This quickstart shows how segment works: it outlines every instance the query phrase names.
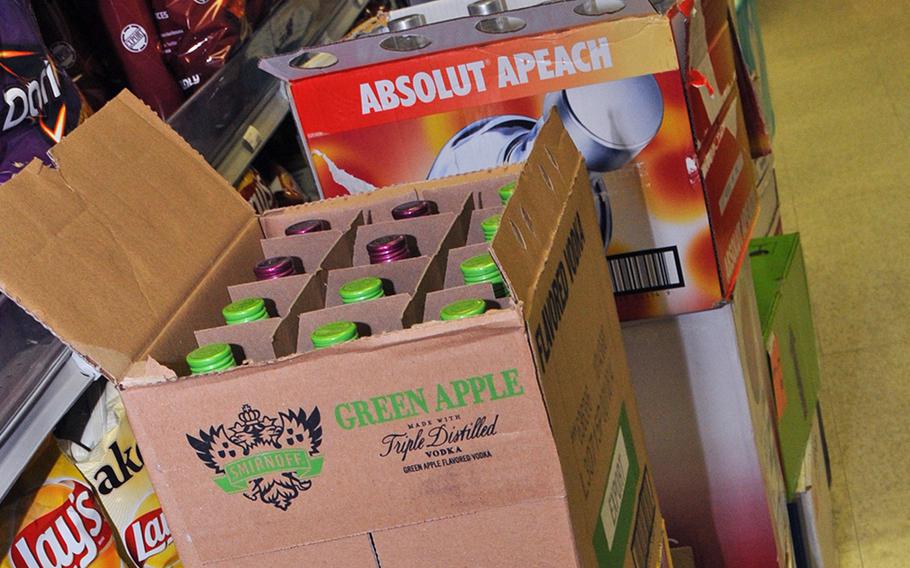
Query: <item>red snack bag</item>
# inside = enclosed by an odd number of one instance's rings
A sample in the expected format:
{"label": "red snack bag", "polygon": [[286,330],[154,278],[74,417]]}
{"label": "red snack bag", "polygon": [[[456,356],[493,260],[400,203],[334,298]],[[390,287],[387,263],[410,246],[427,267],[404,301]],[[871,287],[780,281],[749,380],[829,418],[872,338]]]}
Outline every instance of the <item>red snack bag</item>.
{"label": "red snack bag", "polygon": [[36,455],[0,508],[0,568],[37,567],[53,566],[63,568],[120,568],[124,566],[117,550],[113,529],[103,514],[90,486],[76,467],[71,464],[52,443],[46,443]]}
{"label": "red snack bag", "polygon": [[183,101],[182,93],[165,65],[160,51],[158,32],[149,7],[145,0],[99,0],[99,10],[118,56],[122,64],[131,90],[160,115],[165,118],[177,110]]}
{"label": "red snack bag", "polygon": [[159,32],[166,37],[167,49],[165,59],[182,89],[189,94],[201,85],[223,67],[233,47],[241,42],[244,35],[244,0],[151,0],[159,25]]}
{"label": "red snack bag", "polygon": [[247,0],[246,5],[246,18],[250,25],[255,28],[268,13],[270,10],[273,4],[272,0]]}

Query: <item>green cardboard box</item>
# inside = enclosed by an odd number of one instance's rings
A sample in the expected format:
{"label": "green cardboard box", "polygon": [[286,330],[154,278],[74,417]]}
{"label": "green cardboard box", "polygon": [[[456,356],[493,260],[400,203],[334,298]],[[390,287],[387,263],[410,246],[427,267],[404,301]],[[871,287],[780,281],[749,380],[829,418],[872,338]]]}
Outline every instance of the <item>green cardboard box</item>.
{"label": "green cardboard box", "polygon": [[820,376],[817,350],[804,261],[798,233],[754,239],[750,244],[750,259],[764,341],[768,354],[774,398],[772,405],[776,423],[779,449],[788,498],[792,499],[795,495],[817,405]]}

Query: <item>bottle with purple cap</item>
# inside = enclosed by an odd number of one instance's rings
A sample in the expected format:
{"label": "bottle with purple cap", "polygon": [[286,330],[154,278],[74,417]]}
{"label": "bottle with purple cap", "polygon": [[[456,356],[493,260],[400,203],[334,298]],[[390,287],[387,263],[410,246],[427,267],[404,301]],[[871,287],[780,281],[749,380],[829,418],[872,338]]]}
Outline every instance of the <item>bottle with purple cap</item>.
{"label": "bottle with purple cap", "polygon": [[289,236],[300,235],[323,231],[330,230],[331,226],[327,220],[321,219],[313,219],[309,220],[306,220],[292,224],[285,229],[285,235]]}
{"label": "bottle with purple cap", "polygon": [[300,273],[293,257],[281,256],[268,258],[256,264],[253,270],[256,279],[260,281],[280,278]]}
{"label": "bottle with purple cap", "polygon": [[371,264],[375,264],[386,263],[409,258],[416,256],[412,247],[408,235],[397,234],[395,235],[387,235],[370,241],[366,246]]}
{"label": "bottle with purple cap", "polygon": [[438,209],[435,202],[427,200],[415,200],[403,203],[393,208],[391,212],[394,219],[399,220],[408,219],[432,215],[438,213]]}

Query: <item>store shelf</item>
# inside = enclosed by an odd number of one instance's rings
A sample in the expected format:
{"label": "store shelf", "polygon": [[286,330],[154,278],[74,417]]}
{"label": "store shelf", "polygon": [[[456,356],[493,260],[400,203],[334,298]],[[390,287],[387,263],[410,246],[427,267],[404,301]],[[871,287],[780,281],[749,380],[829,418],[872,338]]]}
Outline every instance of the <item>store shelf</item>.
{"label": "store shelf", "polygon": [[212,78],[169,119],[169,123],[231,183],[235,184],[289,112],[289,105],[280,81],[258,68],[258,61],[262,58],[340,39],[354,23],[368,0],[286,0],[269,17],[217,75]]}
{"label": "store shelf", "polygon": [[61,418],[96,377],[95,373],[84,368],[68,349],[32,318],[5,297],[0,297],[0,501],[4,497],[37,449]]}

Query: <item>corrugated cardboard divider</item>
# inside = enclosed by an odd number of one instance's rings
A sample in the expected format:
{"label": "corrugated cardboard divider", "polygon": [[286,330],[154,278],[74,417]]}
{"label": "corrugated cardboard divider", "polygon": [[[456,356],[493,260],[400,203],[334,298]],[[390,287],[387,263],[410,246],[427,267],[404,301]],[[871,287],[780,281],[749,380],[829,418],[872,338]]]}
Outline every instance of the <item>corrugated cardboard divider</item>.
{"label": "corrugated cardboard divider", "polygon": [[486,243],[484,233],[482,229],[481,224],[484,220],[496,214],[501,214],[504,210],[504,206],[498,206],[475,210],[472,214],[466,244],[470,245],[482,243]]}
{"label": "corrugated cardboard divider", "polygon": [[288,316],[291,310],[298,302],[302,294],[307,290],[306,297],[311,299],[309,309],[317,309],[323,305],[326,274],[321,271],[314,274],[299,274],[276,279],[254,282],[231,286],[227,289],[232,301],[237,301],[244,298],[257,297],[264,299],[271,314],[275,316],[284,317]]}
{"label": "corrugated cardboard divider", "polygon": [[431,257],[417,257],[388,263],[353,267],[348,269],[334,270],[328,273],[325,304],[327,308],[339,306],[343,303],[339,293],[340,288],[346,283],[356,279],[372,276],[382,280],[385,293],[388,296],[403,294],[415,295],[421,280],[424,276],[431,261]]}
{"label": "corrugated cardboard divider", "polygon": [[360,226],[357,231],[354,249],[353,266],[369,265],[370,261],[366,247],[372,240],[388,235],[402,234],[408,237],[420,256],[431,256],[438,252],[443,240],[458,217],[455,213],[439,213],[439,214],[403,220],[392,221]]}
{"label": "corrugated cardboard divider", "polygon": [[242,356],[236,360],[266,361],[292,354],[296,351],[297,342],[298,318],[301,313],[321,309],[324,303],[325,273],[319,272],[313,275],[300,275],[231,288],[232,299],[236,300],[256,294],[244,295],[243,290],[248,286],[254,287],[268,284],[281,290],[281,294],[275,292],[272,297],[287,295],[288,300],[282,297],[274,304],[281,304],[276,316],[265,320],[234,325],[223,325],[209,329],[197,330],[195,334],[199,345],[218,342],[228,343],[241,351]]}
{"label": "corrugated cardboard divider", "polygon": [[[5,267],[0,289],[117,382],[124,376],[131,362],[152,355],[170,364],[183,357],[176,354],[195,344],[193,329],[217,323],[220,307],[215,308],[213,321],[206,310],[225,303],[227,285],[241,282],[240,276],[224,265],[223,252],[232,248],[231,262],[258,258],[258,224],[248,204],[186,143],[135,97],[125,91],[52,149],[59,170],[48,169],[36,161],[0,188],[0,261]],[[206,274],[217,280],[221,290],[205,298],[197,294]],[[105,274],[104,278],[86,278],[85,274]],[[157,212],[151,220],[148,211]]]}
{"label": "corrugated cardboard divider", "polygon": [[492,284],[475,284],[444,289],[427,294],[422,321],[439,321],[442,308],[456,301],[476,298],[484,300],[487,305],[487,310],[500,309],[512,305],[509,298],[496,298]]}
{"label": "corrugated cardboard divider", "polygon": [[[473,209],[488,208],[502,204],[498,192],[499,188],[508,183],[516,181],[518,169],[514,173],[510,172],[503,174],[490,174],[472,183],[467,183],[463,185],[444,188],[436,188],[418,189],[421,198],[433,201],[439,205],[440,211],[455,211],[463,200],[469,197],[473,203]],[[512,166],[513,169],[520,166]]]}
{"label": "corrugated cardboard divider", "polygon": [[314,330],[322,325],[338,321],[351,321],[357,325],[359,337],[375,336],[385,332],[403,329],[412,325],[415,321],[405,321],[406,310],[412,299],[411,295],[405,293],[360,303],[333,306],[317,311],[302,313],[299,318],[297,342],[297,353],[304,353],[314,350],[310,337]]}
{"label": "corrugated cardboard divider", "polygon": [[[273,238],[261,240],[261,247],[265,258],[280,256],[287,256],[299,259],[304,271],[310,273],[314,272],[321,268],[342,268],[352,265],[353,238],[345,242],[345,238],[349,233],[353,234],[354,228],[346,231],[325,231],[308,234]],[[350,250],[351,254],[345,254],[345,250]]]}
{"label": "corrugated cardboard divider", "polygon": [[459,265],[469,258],[492,251],[489,243],[482,242],[480,243],[457,248],[448,251],[445,273],[444,288],[450,288],[464,285],[464,277]]}
{"label": "corrugated cardboard divider", "polygon": [[366,216],[359,208],[341,209],[327,209],[316,214],[308,208],[304,209],[297,207],[290,207],[285,209],[270,210],[263,213],[259,218],[263,234],[266,239],[285,237],[285,229],[296,223],[308,220],[324,220],[329,222],[330,230],[344,232],[351,228],[366,223]]}

